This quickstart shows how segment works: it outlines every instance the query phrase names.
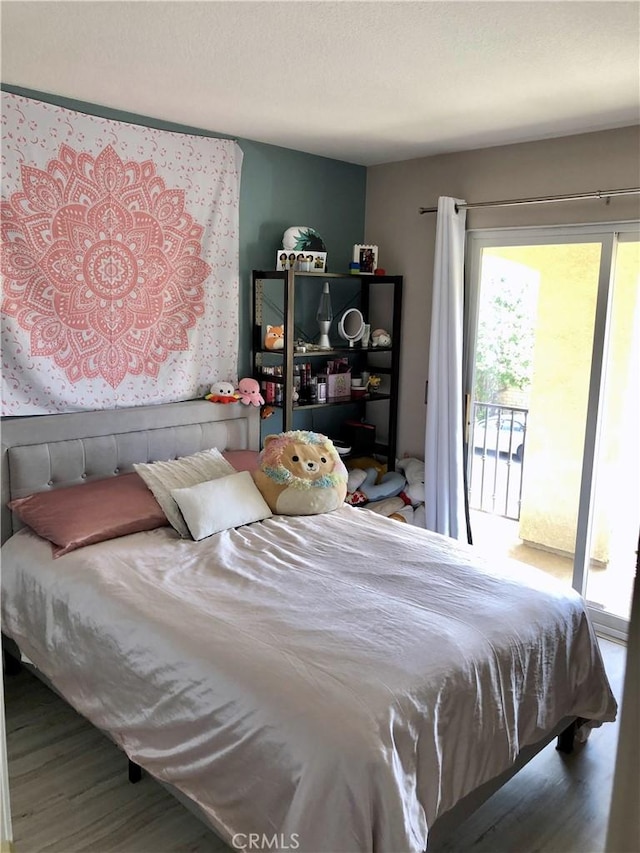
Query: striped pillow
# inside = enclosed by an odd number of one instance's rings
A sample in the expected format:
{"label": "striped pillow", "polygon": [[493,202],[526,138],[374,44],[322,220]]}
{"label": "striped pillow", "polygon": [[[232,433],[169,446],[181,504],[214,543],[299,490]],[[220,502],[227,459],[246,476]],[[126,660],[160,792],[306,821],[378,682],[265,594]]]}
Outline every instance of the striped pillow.
{"label": "striped pillow", "polygon": [[134,464],[134,468],[150,490],[161,507],[170,523],[182,538],[192,538],[178,505],[171,494],[171,490],[189,487],[235,473],[235,469],[215,447],[184,457],[173,460]]}

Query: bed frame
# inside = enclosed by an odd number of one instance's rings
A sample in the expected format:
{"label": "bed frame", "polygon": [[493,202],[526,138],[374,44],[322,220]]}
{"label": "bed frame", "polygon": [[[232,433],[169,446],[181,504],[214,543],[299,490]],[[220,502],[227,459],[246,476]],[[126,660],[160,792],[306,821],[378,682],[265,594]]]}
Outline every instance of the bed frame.
{"label": "bed frame", "polygon": [[114,410],[9,418],[2,419],[1,452],[2,509],[1,521],[3,542],[22,525],[7,507],[7,501],[37,492],[84,483],[132,471],[134,463],[173,459],[213,447],[223,450],[260,449],[260,411],[254,406],[213,404],[202,399],[183,402]]}
{"label": "bed frame", "polygon": [[[212,447],[222,450],[260,449],[260,411],[253,406],[212,404],[201,400],[125,409],[2,419],[1,479],[2,483],[2,542],[22,525],[7,508],[8,501],[31,493],[84,483],[133,470],[133,463],[172,459]],[[557,737],[559,750],[571,753],[577,720],[566,718],[541,741],[522,750],[515,764],[501,775],[473,791],[436,821],[430,830],[428,850],[433,849],[541,750]],[[191,811],[204,818],[198,807],[169,785],[161,783]],[[141,768],[129,761],[129,778],[133,783],[140,778]],[[19,652],[13,642],[3,637],[3,648],[11,655]],[[51,687],[47,679],[35,670],[36,675]]]}

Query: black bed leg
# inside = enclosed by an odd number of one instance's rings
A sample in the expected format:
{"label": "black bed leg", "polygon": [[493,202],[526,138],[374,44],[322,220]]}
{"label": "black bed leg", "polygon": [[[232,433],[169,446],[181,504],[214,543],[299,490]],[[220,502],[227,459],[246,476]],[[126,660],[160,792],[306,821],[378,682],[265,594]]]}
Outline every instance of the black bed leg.
{"label": "black bed leg", "polygon": [[574,744],[574,738],[577,726],[577,721],[574,721],[558,735],[556,749],[565,754],[570,754],[573,752]]}
{"label": "black bed leg", "polygon": [[130,783],[134,784],[141,781],[142,775],[142,768],[137,764],[129,759],[128,764],[128,778]]}
{"label": "black bed leg", "polygon": [[22,665],[19,659],[13,656],[7,649],[3,648],[3,667],[4,671],[7,676],[17,676],[22,670]]}

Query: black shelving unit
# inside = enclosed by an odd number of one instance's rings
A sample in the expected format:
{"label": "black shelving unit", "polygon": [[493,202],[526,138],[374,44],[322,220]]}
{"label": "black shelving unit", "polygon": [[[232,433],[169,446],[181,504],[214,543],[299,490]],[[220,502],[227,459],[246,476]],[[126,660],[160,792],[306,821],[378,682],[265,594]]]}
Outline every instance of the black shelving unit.
{"label": "black shelving unit", "polygon": [[[263,388],[268,381],[281,386],[281,402],[268,402],[282,413],[282,426],[284,430],[300,428],[296,423],[298,413],[328,409],[335,411],[335,427],[332,431],[333,438],[341,434],[340,411],[352,406],[354,413],[348,418],[366,422],[370,419],[380,427],[382,418],[385,436],[377,435],[375,453],[392,471],[395,466],[397,439],[397,411],[399,376],[403,276],[354,275],[349,273],[307,273],[291,271],[254,270],[252,274],[253,348],[253,374]],[[384,378],[383,390],[357,399],[329,399],[325,402],[293,402],[294,364],[311,362],[313,374],[320,374],[327,360],[337,357],[347,357],[355,373],[365,370]],[[376,317],[376,327],[383,327],[392,334],[392,346],[386,347],[337,346],[321,350],[296,351],[296,341],[301,338],[308,344],[313,344],[313,338],[319,336],[315,317],[320,291],[325,280],[330,282],[335,326],[346,307],[359,307],[367,323],[374,312]],[[264,334],[268,325],[284,325],[284,349],[275,351],[264,349]],[[280,368],[280,376],[265,372],[264,367]],[[334,341],[338,338],[337,330],[332,327]],[[380,415],[386,400],[386,415]]]}

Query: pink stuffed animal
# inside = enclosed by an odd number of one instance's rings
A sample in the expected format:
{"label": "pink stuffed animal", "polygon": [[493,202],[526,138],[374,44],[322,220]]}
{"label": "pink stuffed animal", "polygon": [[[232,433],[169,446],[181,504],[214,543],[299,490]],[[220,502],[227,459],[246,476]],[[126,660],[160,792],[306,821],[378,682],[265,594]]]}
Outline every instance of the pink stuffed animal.
{"label": "pink stuffed animal", "polygon": [[252,378],[244,378],[239,381],[237,391],[240,402],[246,405],[250,404],[257,407],[264,404],[265,401],[260,392],[259,382]]}

